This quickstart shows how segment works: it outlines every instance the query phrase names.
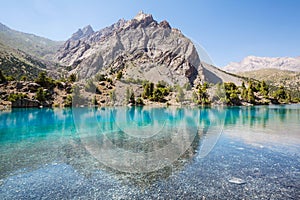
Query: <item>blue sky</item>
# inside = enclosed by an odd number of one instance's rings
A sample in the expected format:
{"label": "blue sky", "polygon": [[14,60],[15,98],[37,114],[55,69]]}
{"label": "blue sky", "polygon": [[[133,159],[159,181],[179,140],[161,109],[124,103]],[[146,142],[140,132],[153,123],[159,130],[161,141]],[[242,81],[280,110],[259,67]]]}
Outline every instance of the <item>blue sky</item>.
{"label": "blue sky", "polygon": [[185,1],[163,0],[139,0],[107,0],[105,1],[97,0],[0,0],[0,22],[14,29],[46,37],[55,40],[66,40],[79,28],[90,24],[96,31],[115,22],[120,18],[131,19],[141,10],[147,13],[151,13],[158,22],[165,19],[174,27],[179,28],[184,34],[203,46],[216,65],[223,66],[232,61],[239,61],[248,55],[278,57],[279,56],[300,56],[300,1],[296,0],[195,0]]}

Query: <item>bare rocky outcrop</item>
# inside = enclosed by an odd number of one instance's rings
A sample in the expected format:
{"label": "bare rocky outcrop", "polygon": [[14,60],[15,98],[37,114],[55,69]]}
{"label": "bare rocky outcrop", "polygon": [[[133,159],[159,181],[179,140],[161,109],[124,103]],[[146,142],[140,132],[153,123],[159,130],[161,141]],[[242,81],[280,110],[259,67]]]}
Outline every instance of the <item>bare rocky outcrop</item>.
{"label": "bare rocky outcrop", "polygon": [[[120,19],[117,23],[93,33],[91,31],[88,36],[80,37],[85,34],[81,29],[59,49],[56,55],[57,61],[64,65],[71,66],[73,70],[70,72],[79,74],[81,79],[86,79],[92,77],[97,73],[108,68],[116,63],[123,56],[128,60],[132,60],[131,56],[137,56],[142,53],[144,65],[150,71],[156,68],[172,75],[169,79],[174,79],[174,81],[167,80],[167,75],[165,81],[173,84],[178,83],[182,85],[187,82],[193,83],[198,75],[198,68],[201,67],[199,57],[193,43],[179,31],[173,30],[167,21],[163,21],[159,23],[153,19],[152,15],[141,12],[134,18],[127,21]],[[138,69],[132,69],[132,71],[138,71]]]}
{"label": "bare rocky outcrop", "polygon": [[38,107],[42,104],[40,102],[36,100],[32,100],[27,98],[22,98],[24,99],[17,99],[17,100],[12,102],[12,108],[27,108]]}

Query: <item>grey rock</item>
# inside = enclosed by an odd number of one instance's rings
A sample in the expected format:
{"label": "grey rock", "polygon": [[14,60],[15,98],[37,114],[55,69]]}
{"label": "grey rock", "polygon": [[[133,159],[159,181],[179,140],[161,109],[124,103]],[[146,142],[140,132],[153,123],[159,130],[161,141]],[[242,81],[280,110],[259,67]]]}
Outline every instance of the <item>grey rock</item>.
{"label": "grey rock", "polygon": [[235,177],[232,178],[227,181],[230,183],[241,185],[241,184],[245,184],[247,182],[245,180]]}
{"label": "grey rock", "polygon": [[31,100],[26,98],[22,99],[19,99],[13,102],[12,103],[12,107],[15,108],[23,108],[38,107],[41,105],[39,101],[35,100]]}
{"label": "grey rock", "polygon": [[[140,12],[135,18],[128,21],[120,20],[115,24],[96,32],[89,31],[89,36],[85,38],[83,29],[76,32],[64,45],[56,54],[56,58],[61,64],[76,67],[71,73],[75,72],[80,74],[80,79],[87,79],[93,76],[101,70],[105,69],[114,64],[116,59],[120,58],[120,56],[136,55],[141,54],[149,57],[144,57],[145,68],[152,72],[159,68],[166,73],[172,74],[173,77],[166,81],[172,84],[178,84],[182,85],[187,82],[193,82],[196,78],[198,74],[198,67],[200,67],[200,60],[193,43],[180,32],[172,28],[166,20],[158,24],[151,15]],[[152,59],[156,59],[153,64],[148,61]],[[162,80],[167,78],[163,76],[158,77]],[[152,64],[152,67],[146,64]]]}

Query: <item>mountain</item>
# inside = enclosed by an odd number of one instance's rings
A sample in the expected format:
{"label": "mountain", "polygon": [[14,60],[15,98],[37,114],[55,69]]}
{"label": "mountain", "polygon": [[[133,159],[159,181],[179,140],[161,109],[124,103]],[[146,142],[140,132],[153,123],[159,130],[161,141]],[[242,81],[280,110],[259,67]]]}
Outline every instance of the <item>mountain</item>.
{"label": "mountain", "polygon": [[277,58],[263,57],[249,56],[245,58],[240,62],[232,62],[228,65],[223,68],[226,71],[234,73],[250,71],[264,69],[275,69],[293,71],[300,72],[300,57],[294,57],[296,58],[288,57],[275,57]]}
{"label": "mountain", "polygon": [[277,87],[282,85],[286,88],[291,90],[300,92],[300,72],[294,71],[283,70],[275,69],[259,69],[261,70],[256,70],[243,72],[237,73],[242,76],[251,78],[262,81],[264,80],[267,83]]}
{"label": "mountain", "polygon": [[30,79],[37,77],[38,73],[46,70],[48,64],[45,64],[49,62],[47,62],[41,61],[30,55],[20,50],[17,50],[5,45],[1,43],[0,44],[0,68],[5,75],[11,76],[16,79],[20,79],[23,75]]}
{"label": "mountain", "polygon": [[13,48],[17,50],[20,50],[34,56],[45,59],[46,60],[50,60],[54,57],[53,56],[58,49],[63,43],[63,42],[52,41],[52,40],[41,37],[31,34],[21,32],[13,30],[1,23],[0,24],[0,43],[9,47]]}
{"label": "mountain", "polygon": [[223,68],[225,70],[232,73],[239,74],[237,75],[255,79],[261,81],[265,81],[269,84],[277,87],[282,85],[286,88],[292,91],[299,91],[300,85],[300,57],[276,57],[278,58],[262,57],[249,56],[245,58],[240,62],[233,62]]}
{"label": "mountain", "polygon": [[[212,67],[201,63],[200,59],[194,44],[177,29],[171,27],[167,21],[158,22],[154,20],[151,14],[146,14],[140,11],[133,19],[129,20],[120,19],[119,21],[112,25],[95,32],[90,26],[80,29],[68,40],[64,44],[58,51],[55,56],[55,60],[62,65],[68,66],[72,69],[71,73],[77,73],[81,79],[87,79],[99,73],[106,73],[111,74],[122,71],[126,79],[134,79],[149,80],[155,83],[162,80],[171,85],[179,84],[181,86],[187,83],[194,85],[202,81],[208,80],[210,82],[222,82],[222,76],[231,76],[224,72],[214,68],[214,71],[218,71],[218,75],[212,76],[215,72],[212,72]],[[232,81],[240,83],[239,79],[232,77]],[[206,75],[210,75],[209,79]]]}

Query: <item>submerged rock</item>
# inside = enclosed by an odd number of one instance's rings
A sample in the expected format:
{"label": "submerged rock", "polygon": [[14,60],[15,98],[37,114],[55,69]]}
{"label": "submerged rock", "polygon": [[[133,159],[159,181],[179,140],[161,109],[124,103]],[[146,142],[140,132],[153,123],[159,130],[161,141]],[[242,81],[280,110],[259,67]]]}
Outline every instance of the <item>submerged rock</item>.
{"label": "submerged rock", "polygon": [[241,184],[245,184],[247,182],[245,180],[238,178],[234,177],[228,180],[229,184],[230,183],[241,185]]}

